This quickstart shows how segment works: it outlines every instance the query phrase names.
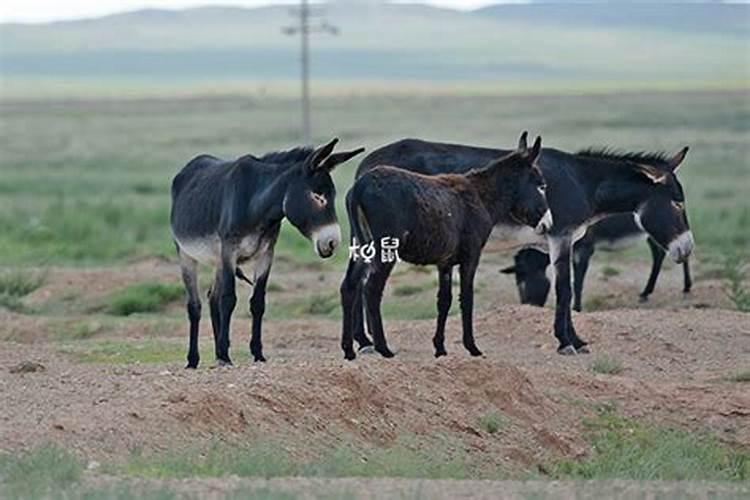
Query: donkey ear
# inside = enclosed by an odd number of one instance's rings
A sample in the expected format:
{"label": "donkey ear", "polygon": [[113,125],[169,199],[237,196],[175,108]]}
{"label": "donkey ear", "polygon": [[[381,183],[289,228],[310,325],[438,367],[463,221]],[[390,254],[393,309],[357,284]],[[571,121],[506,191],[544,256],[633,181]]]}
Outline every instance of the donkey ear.
{"label": "donkey ear", "polygon": [[318,169],[323,161],[329,156],[330,156],[335,146],[338,142],[338,138],[334,138],[327,144],[318,148],[311,153],[308,157],[306,161],[307,166],[310,171],[314,171]]}
{"label": "donkey ear", "polygon": [[528,135],[528,131],[523,131],[519,139],[518,144],[518,149],[520,152],[524,152],[528,149],[527,140]]}
{"label": "donkey ear", "polygon": [[507,267],[500,270],[500,273],[507,274],[514,274],[516,273],[516,269],[515,265],[513,266]]}
{"label": "donkey ear", "polygon": [[326,170],[330,172],[338,165],[347,161],[357,155],[365,151],[365,148],[359,148],[352,151],[336,153],[329,156],[323,163],[320,168]]}
{"label": "donkey ear", "polygon": [[656,184],[667,184],[667,173],[664,172],[654,167],[646,165],[638,165],[637,171],[653,183]]}
{"label": "donkey ear", "polygon": [[678,171],[681,164],[684,160],[689,150],[689,146],[686,146],[672,157],[668,162],[669,167],[672,172],[675,173]]}
{"label": "donkey ear", "polygon": [[531,149],[528,153],[529,162],[534,163],[538,157],[540,153],[542,140],[541,136],[537,136],[535,141]]}

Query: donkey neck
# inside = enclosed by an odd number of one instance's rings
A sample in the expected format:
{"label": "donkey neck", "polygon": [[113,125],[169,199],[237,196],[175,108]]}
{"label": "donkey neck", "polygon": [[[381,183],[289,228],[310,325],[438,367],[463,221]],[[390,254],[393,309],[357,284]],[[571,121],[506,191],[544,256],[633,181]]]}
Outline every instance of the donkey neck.
{"label": "donkey neck", "polygon": [[252,221],[266,225],[271,225],[279,223],[285,217],[284,202],[289,185],[299,175],[299,169],[294,165],[278,165],[273,167],[266,166],[254,172],[248,181],[254,184],[255,193],[248,197],[248,219]]}
{"label": "donkey neck", "polygon": [[653,192],[654,186],[643,177],[639,176],[635,170],[636,164],[629,162],[617,162],[607,161],[608,165],[596,165],[584,164],[584,176],[591,199],[594,200],[594,209],[598,215],[610,214],[636,211],[639,207]]}
{"label": "donkey neck", "polygon": [[485,169],[468,173],[466,177],[469,182],[477,193],[493,224],[497,224],[502,219],[510,214],[511,207],[514,194],[511,190],[510,183],[502,181],[507,174],[507,169],[500,166],[491,168]]}

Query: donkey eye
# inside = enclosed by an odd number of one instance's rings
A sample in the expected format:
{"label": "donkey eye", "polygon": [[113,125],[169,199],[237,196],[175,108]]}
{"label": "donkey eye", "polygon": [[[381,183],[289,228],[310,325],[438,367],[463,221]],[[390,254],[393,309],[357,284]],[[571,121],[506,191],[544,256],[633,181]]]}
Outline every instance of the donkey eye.
{"label": "donkey eye", "polygon": [[312,192],[311,196],[314,202],[321,208],[325,207],[328,203],[327,199],[321,194]]}
{"label": "donkey eye", "polygon": [[672,201],[672,205],[678,210],[684,210],[685,207],[683,202]]}
{"label": "donkey eye", "polygon": [[546,188],[547,188],[546,184],[541,184],[543,185],[539,185],[538,188],[539,192],[543,194],[546,192]]}

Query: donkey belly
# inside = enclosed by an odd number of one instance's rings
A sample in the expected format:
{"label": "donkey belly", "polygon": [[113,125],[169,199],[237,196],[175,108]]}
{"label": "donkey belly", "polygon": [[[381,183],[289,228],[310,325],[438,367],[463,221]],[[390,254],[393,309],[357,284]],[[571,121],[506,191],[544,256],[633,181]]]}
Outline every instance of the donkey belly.
{"label": "donkey belly", "polygon": [[182,239],[175,237],[175,240],[180,249],[180,251],[195,260],[203,264],[216,265],[219,260],[221,248],[221,244],[218,235],[209,235],[207,236],[192,238],[186,238]]}

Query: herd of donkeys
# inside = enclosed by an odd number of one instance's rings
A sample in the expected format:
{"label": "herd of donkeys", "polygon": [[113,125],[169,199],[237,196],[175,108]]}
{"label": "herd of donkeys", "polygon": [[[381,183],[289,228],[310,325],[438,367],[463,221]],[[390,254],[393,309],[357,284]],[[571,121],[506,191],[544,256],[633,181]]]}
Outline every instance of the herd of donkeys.
{"label": "herd of donkeys", "polygon": [[[354,183],[345,198],[350,230],[350,257],[340,289],[343,316],[341,346],[346,360],[356,358],[355,339],[359,350],[375,351],[388,358],[394,355],[387,345],[380,309],[385,283],[398,260],[420,265],[436,265],[438,272],[437,323],[433,341],[435,357],[445,355],[445,325],[452,301],[453,268],[458,266],[463,345],[473,357],[482,355],[473,336],[473,284],[483,247],[490,237],[519,245],[514,265],[502,271],[514,274],[522,302],[544,305],[551,286],[545,271],[552,265],[556,300],[554,330],[560,355],[589,352],[587,342],[577,335],[571,316],[571,306],[580,311],[584,277],[594,248],[606,248],[639,238],[646,238],[653,254],[653,269],[641,297],[645,300],[652,291],[665,255],[684,266],[686,292],[690,289],[688,258],[694,245],[685,208],[684,193],[676,175],[687,154],[687,147],[674,154],[588,149],[573,153],[542,147],[540,136],[529,147],[525,131],[514,149],[507,150],[407,139],[383,146],[363,158]],[[264,361],[261,332],[266,290],[276,244],[284,218],[312,242],[318,257],[331,257],[341,240],[335,207],[336,190],[330,172],[365,149],[334,153],[337,139],[317,148],[304,147],[258,156],[249,154],[230,161],[203,154],[191,160],[175,177],[172,184],[171,226],[186,290],[189,325],[188,369],[199,365],[198,333],[202,307],[197,270],[199,263],[211,264],[217,269],[208,296],[217,364],[229,364],[230,322],[236,303],[236,283],[239,279],[252,285],[250,304],[252,323],[250,351],[255,361]],[[351,251],[367,247],[368,255]]]}

